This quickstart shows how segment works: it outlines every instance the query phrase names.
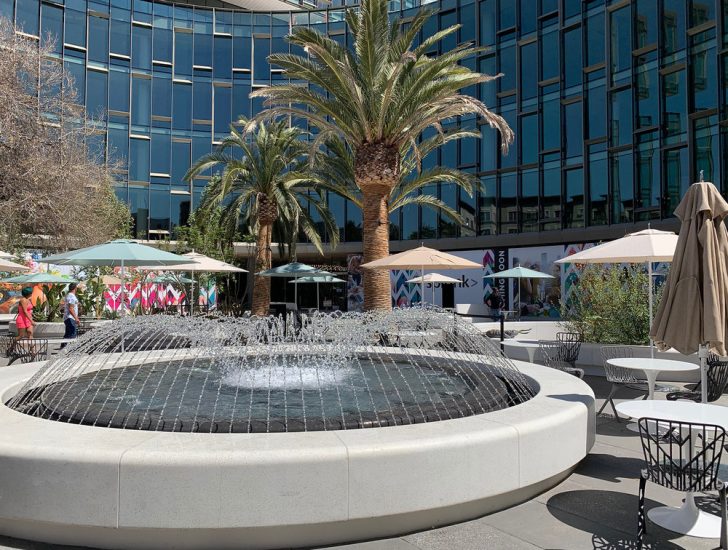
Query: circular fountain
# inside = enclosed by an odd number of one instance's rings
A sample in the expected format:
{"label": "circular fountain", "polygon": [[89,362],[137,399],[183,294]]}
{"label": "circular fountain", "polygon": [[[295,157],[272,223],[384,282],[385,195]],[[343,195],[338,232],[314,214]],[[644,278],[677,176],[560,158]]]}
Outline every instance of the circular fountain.
{"label": "circular fountain", "polygon": [[48,363],[0,370],[3,406],[0,410],[0,491],[13,498],[0,498],[0,532],[24,538],[101,547],[194,547],[269,548],[312,545],[391,535],[469,518],[517,503],[559,482],[585,455],[593,443],[593,394],[580,380],[554,370],[508,360],[477,329],[441,311],[416,308],[388,313],[317,315],[300,320],[267,318],[189,318],[158,316],[127,319],[92,330]]}

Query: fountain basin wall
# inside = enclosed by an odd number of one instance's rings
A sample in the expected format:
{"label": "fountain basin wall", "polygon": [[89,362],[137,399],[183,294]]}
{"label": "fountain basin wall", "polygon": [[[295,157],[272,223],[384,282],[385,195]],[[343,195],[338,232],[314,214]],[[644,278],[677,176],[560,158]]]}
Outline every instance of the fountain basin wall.
{"label": "fountain basin wall", "polygon": [[[476,517],[521,502],[560,482],[589,451],[594,443],[594,396],[588,385],[573,376],[528,363],[515,362],[521,372],[536,382],[539,393],[525,403],[485,414],[422,424],[354,430],[289,433],[233,434],[177,433],[112,429],[50,421],[30,416],[0,405],[0,532],[5,535],[49,542],[108,548],[264,548],[299,547],[389,536]],[[39,364],[14,366],[0,370],[0,395],[4,404],[38,368]]]}

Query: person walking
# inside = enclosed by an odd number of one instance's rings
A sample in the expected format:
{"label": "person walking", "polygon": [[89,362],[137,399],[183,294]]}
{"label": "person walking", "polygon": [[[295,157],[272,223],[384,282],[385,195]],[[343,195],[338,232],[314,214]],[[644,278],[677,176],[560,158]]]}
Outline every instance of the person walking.
{"label": "person walking", "polygon": [[76,296],[77,283],[71,283],[68,288],[68,292],[64,301],[64,311],[63,316],[65,327],[64,339],[72,339],[77,337],[77,332],[80,321],[78,315],[78,306],[79,302]]}
{"label": "person walking", "polygon": [[24,287],[21,292],[21,297],[18,303],[18,313],[16,319],[16,325],[18,332],[18,339],[27,338],[33,338],[33,332],[36,324],[32,317],[33,305],[30,299],[32,295],[33,291],[32,287]]}
{"label": "person walking", "polygon": [[500,319],[501,315],[502,315],[503,301],[497,286],[494,286],[492,291],[490,295],[485,299],[485,303],[490,309],[491,318],[495,320]]}

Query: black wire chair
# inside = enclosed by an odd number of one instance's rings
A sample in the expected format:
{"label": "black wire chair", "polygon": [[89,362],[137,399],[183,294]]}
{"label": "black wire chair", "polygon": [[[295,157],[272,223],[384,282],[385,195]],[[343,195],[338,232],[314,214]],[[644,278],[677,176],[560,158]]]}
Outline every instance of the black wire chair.
{"label": "black wire chair", "polygon": [[48,358],[48,345],[49,343],[47,339],[23,338],[17,340],[7,353],[7,355],[10,359],[7,365],[12,365],[15,361],[19,361],[24,364],[44,360]]}
{"label": "black wire chair", "polygon": [[[708,384],[707,399],[709,403],[718,400],[722,395],[728,384],[728,360],[722,360],[716,355],[710,354],[707,360],[707,380]],[[670,393],[666,395],[666,399],[671,400],[689,400],[697,402],[701,402],[702,398],[701,385],[699,382],[692,390],[679,391]]]}
{"label": "black wire chair", "polygon": [[560,360],[570,364],[572,368],[576,368],[576,362],[578,359],[582,342],[581,334],[569,332],[558,332],[556,336],[556,340],[561,345],[560,356]]}
{"label": "black wire chair", "polygon": [[638,540],[640,548],[647,529],[647,524],[644,506],[646,482],[650,481],[666,488],[683,492],[691,492],[718,491],[721,509],[721,549],[728,549],[728,534],[726,518],[726,496],[728,488],[718,477],[721,455],[725,447],[726,432],[722,427],[715,425],[667,421],[654,418],[640,418],[638,422],[640,437],[646,466],[641,472],[638,497]]}
{"label": "black wire chair", "polygon": [[566,372],[583,379],[584,374],[584,370],[573,366],[571,362],[564,359],[564,349],[562,343],[557,341],[539,341],[539,349],[545,366]]}

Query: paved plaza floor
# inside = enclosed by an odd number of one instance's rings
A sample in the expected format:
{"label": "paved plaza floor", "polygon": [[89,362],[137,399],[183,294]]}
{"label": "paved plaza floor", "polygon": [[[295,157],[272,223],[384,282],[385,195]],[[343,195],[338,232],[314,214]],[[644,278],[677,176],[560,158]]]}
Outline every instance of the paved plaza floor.
{"label": "paved plaza floor", "polygon": [[[611,549],[638,549],[635,536],[637,521],[637,488],[642,456],[638,434],[625,428],[627,422],[617,423],[610,415],[597,418],[597,439],[590,455],[580,463],[573,474],[559,485],[531,500],[506,510],[467,522],[399,537],[328,548],[339,550],[505,550],[548,549],[552,550]],[[717,540],[681,536],[649,523],[644,549],[713,549],[719,546]],[[646,508],[662,505],[680,505],[682,494],[648,483],[646,493]],[[37,550],[68,549],[72,547],[54,546],[0,537],[0,548]],[[610,387],[603,378],[587,377],[586,381],[593,387],[598,399],[597,410]],[[698,500],[701,507],[716,511],[717,499],[712,495],[703,495]],[[640,393],[623,390],[619,400],[639,397]],[[718,402],[728,407],[728,394]],[[657,393],[656,398],[664,398],[664,394]],[[728,467],[722,468],[725,472],[728,478]]]}

